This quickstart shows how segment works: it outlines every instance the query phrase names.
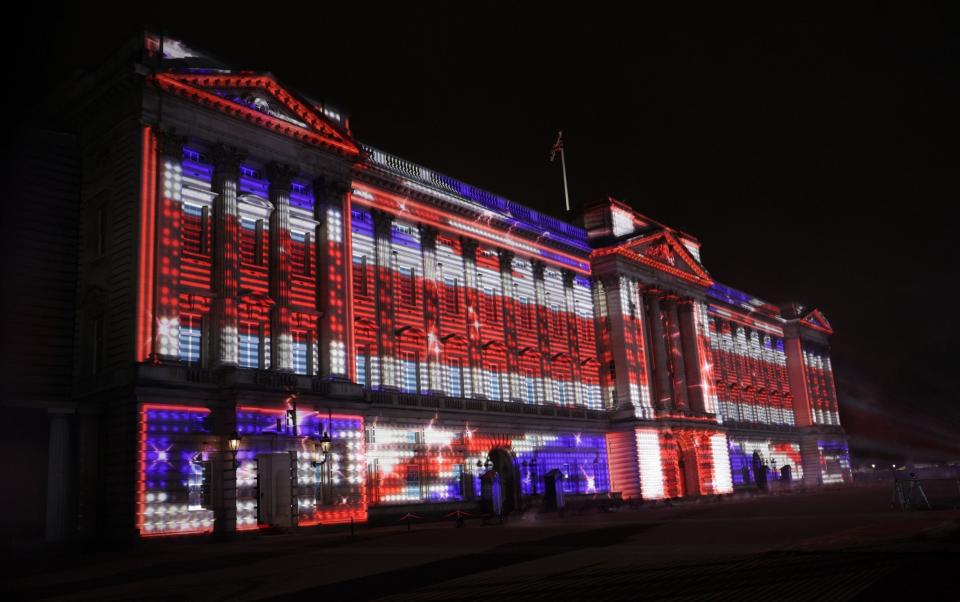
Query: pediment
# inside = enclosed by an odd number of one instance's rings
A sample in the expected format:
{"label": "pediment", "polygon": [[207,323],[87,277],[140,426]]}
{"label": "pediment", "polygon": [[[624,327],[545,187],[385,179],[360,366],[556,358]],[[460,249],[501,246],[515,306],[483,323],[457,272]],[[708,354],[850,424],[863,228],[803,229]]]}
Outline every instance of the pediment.
{"label": "pediment", "polygon": [[299,99],[296,94],[282,87],[269,74],[191,73],[163,72],[152,76],[153,82],[163,90],[183,97],[193,102],[299,140],[349,155],[359,155],[358,147],[343,130],[310,104]]}
{"label": "pediment", "polygon": [[709,274],[676,237],[668,231],[663,230],[630,242],[626,243],[626,250],[641,258],[643,263],[676,276],[702,284],[711,284],[712,280]]}
{"label": "pediment", "polygon": [[801,319],[801,324],[815,329],[828,334],[833,334],[833,329],[829,322],[821,311],[817,309],[813,309]]}

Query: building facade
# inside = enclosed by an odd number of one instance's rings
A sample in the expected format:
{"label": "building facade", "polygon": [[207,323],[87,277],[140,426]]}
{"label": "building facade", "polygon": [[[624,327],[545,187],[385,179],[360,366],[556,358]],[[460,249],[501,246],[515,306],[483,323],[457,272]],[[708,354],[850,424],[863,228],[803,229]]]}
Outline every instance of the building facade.
{"label": "building facade", "polygon": [[66,477],[47,490],[47,536],[75,534],[133,537],[217,533],[362,521],[412,505],[454,508],[476,503],[481,494],[480,475],[492,467],[500,476],[507,511],[543,494],[552,470],[567,496],[614,496],[645,500],[723,494],[791,473],[792,482],[813,485],[850,480],[848,450],[839,420],[829,353],[830,324],[819,311],[794,304],[780,308],[717,283],[700,262],[699,242],[612,199],[585,204],[569,224],[364,144],[353,137],[346,115],[282,86],[271,74],[235,70],[172,39],[148,34],[78,87],[70,107],[80,161],[73,373],[69,393],[50,413],[48,473]]}

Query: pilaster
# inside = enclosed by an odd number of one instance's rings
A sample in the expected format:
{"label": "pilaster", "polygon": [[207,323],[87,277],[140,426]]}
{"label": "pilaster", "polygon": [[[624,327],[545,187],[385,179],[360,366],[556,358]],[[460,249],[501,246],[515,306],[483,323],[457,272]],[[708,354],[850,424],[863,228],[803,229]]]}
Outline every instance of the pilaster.
{"label": "pilaster", "polygon": [[440,341],[440,303],[438,287],[437,260],[436,246],[438,231],[435,227],[420,225],[420,240],[422,259],[424,322],[424,331],[426,335],[427,348],[425,361],[427,378],[426,389],[431,392],[438,393],[444,389],[441,370],[442,348]]}
{"label": "pilaster", "polygon": [[246,157],[246,153],[234,147],[219,145],[212,148],[211,157],[214,163],[213,188],[217,195],[214,204],[214,231],[212,288],[214,295],[211,313],[211,329],[210,336],[212,352],[211,367],[238,366],[238,310],[237,303],[239,284],[239,271],[238,234],[239,222],[237,197],[240,162]]}
{"label": "pilaster", "polygon": [[548,384],[552,377],[552,371],[549,359],[552,351],[549,327],[549,322],[544,278],[546,265],[541,261],[535,260],[532,265],[535,296],[535,308],[537,335],[541,353],[540,358],[544,400],[553,401],[553,387]]}
{"label": "pilaster", "polygon": [[289,203],[292,180],[296,173],[295,168],[277,163],[272,163],[267,166],[267,177],[270,183],[269,198],[273,208],[270,218],[269,281],[270,296],[274,304],[270,307],[271,341],[271,352],[270,365],[273,370],[292,372],[294,368],[293,361],[290,303],[292,283],[289,252],[291,247],[290,226],[290,208]]}
{"label": "pilaster", "polygon": [[[318,225],[316,229],[316,255],[318,262],[316,290],[317,294],[317,308],[321,315],[319,331],[319,377],[330,380],[352,380],[356,377],[355,352],[353,336],[351,228],[350,195],[351,190],[349,182],[318,177],[313,184],[315,198],[314,218]],[[378,299],[382,274],[377,274]],[[389,225],[386,242],[389,245]],[[389,258],[389,246],[386,253]],[[381,365],[386,358],[381,358]]]}
{"label": "pilaster", "polygon": [[523,397],[519,377],[520,369],[519,364],[517,330],[516,309],[516,300],[514,296],[513,265],[515,254],[510,251],[498,249],[499,266],[500,270],[503,305],[503,320],[506,366],[508,377],[508,400],[521,401]]}
{"label": "pilaster", "polygon": [[399,387],[396,372],[396,344],[393,285],[394,279],[392,260],[391,243],[393,217],[385,212],[374,210],[372,214],[374,225],[374,237],[376,272],[375,277],[375,292],[378,332],[378,347],[380,355],[380,386],[388,389]]}
{"label": "pilaster", "polygon": [[565,317],[567,321],[567,352],[571,361],[574,396],[574,404],[579,406],[584,404],[580,363],[580,356],[576,307],[573,288],[576,275],[572,270],[565,269],[562,274],[565,311]]}
{"label": "pilaster", "polygon": [[185,139],[171,131],[160,130],[157,135],[159,176],[157,180],[157,212],[156,219],[157,229],[155,259],[156,282],[154,305],[155,309],[153,346],[152,353],[155,361],[178,360],[180,353],[179,295],[179,281],[181,246],[181,229],[182,149]]}
{"label": "pilaster", "polygon": [[46,510],[46,532],[45,536],[47,541],[62,541],[68,539],[72,530],[71,518],[73,514],[73,490],[74,481],[71,467],[74,454],[71,435],[71,421],[73,410],[52,408],[48,410],[49,424],[49,433]]}
{"label": "pilaster", "polygon": [[476,256],[478,244],[475,240],[464,237],[460,239],[464,266],[464,292],[466,313],[467,343],[471,390],[467,395],[475,397],[483,395],[482,358],[481,346],[482,342],[480,337],[481,325],[478,300]]}

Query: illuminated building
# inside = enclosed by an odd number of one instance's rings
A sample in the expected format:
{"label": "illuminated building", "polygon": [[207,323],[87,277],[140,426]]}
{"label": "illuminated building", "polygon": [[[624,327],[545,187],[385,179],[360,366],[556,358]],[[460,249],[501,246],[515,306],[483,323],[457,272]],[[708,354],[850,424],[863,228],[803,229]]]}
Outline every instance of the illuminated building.
{"label": "illuminated building", "polygon": [[87,530],[121,536],[215,533],[360,521],[412,504],[459,507],[479,497],[479,474],[488,459],[503,476],[508,510],[543,492],[546,472],[560,470],[566,494],[652,499],[728,493],[753,477],[755,453],[772,470],[790,463],[796,479],[811,484],[849,479],[846,445],[837,412],[826,337],[831,328],[818,310],[780,309],[716,283],[700,263],[697,239],[644,217],[617,200],[583,206],[575,226],[363,144],[353,137],[346,115],[284,87],[272,75],[235,70],[168,38],[151,35],[127,55],[136,75],[101,72],[86,81],[72,110],[83,157],[81,239],[101,250],[80,257],[74,403],[92,410],[98,434],[77,436],[81,467],[100,486],[83,488],[79,504],[100,509]]}

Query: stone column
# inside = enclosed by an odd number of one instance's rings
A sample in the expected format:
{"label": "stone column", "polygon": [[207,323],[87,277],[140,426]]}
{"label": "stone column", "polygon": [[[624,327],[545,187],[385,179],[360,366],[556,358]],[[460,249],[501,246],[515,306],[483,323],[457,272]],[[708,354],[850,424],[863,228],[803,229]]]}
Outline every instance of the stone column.
{"label": "stone column", "polygon": [[784,339],[785,352],[790,389],[793,396],[794,417],[796,426],[801,427],[811,426],[813,422],[813,411],[806,381],[806,369],[804,362],[802,344],[799,336],[787,334]]}
{"label": "stone column", "polygon": [[393,286],[394,280],[391,239],[393,218],[390,214],[373,209],[375,258],[376,266],[375,297],[376,303],[381,388],[394,389],[399,386],[396,373],[396,345]]}
{"label": "stone column", "polygon": [[69,538],[72,528],[72,489],[73,483],[71,465],[72,459],[71,422],[72,409],[49,408],[48,415],[50,420],[48,462],[47,508],[46,517],[46,541],[62,541]]}
{"label": "stone column", "polygon": [[672,368],[672,381],[675,404],[675,409],[685,412],[689,407],[687,392],[687,386],[685,360],[685,353],[681,338],[678,310],[677,306],[678,298],[674,296],[668,296],[665,300],[666,310],[668,318],[668,335],[669,357]]}
{"label": "stone column", "polygon": [[211,463],[212,498],[214,517],[214,537],[218,539],[230,539],[236,535],[236,501],[237,495],[235,454],[229,449],[228,440],[237,429],[236,416],[236,404],[234,400],[223,400],[214,408],[211,416],[214,433],[217,438],[217,451],[213,456]]}
{"label": "stone column", "polygon": [[551,344],[549,332],[549,320],[547,312],[546,293],[544,279],[546,266],[542,261],[533,260],[532,267],[535,296],[535,304],[534,308],[536,319],[537,336],[540,349],[541,379],[543,398],[548,401],[553,401],[553,388],[547,383],[551,378],[552,373],[550,360]]}
{"label": "stone column", "polygon": [[[348,182],[318,177],[314,182],[314,219],[318,223],[315,234],[317,265],[316,278],[317,308],[321,315],[318,333],[319,377],[331,380],[355,380],[355,352],[353,330],[351,221],[349,196],[351,189]],[[387,222],[387,254],[389,258],[389,222]],[[378,299],[381,276],[377,275]],[[380,356],[381,369],[386,358]],[[393,381],[380,381],[385,384]]]}
{"label": "stone column", "polygon": [[269,198],[273,208],[270,218],[269,281],[270,296],[274,304],[270,309],[270,320],[271,352],[270,365],[273,370],[292,372],[294,368],[292,342],[290,300],[292,284],[290,260],[289,254],[291,245],[290,228],[290,210],[289,203],[292,180],[297,171],[292,167],[276,163],[272,163],[267,166],[267,176],[270,183]]}
{"label": "stone column", "polygon": [[831,424],[839,427],[839,412],[835,380],[832,369],[830,349],[827,347],[824,351],[824,373],[826,396],[828,405],[827,409],[831,416]]}
{"label": "stone column", "polygon": [[161,361],[179,359],[180,344],[179,303],[179,279],[181,244],[181,227],[182,149],[185,139],[169,131],[159,131],[158,136],[158,157],[159,175],[157,183],[157,206],[156,269],[154,341],[152,350],[154,359]]}
{"label": "stone column", "polygon": [[523,401],[522,388],[519,381],[520,368],[519,364],[516,311],[514,294],[513,267],[514,252],[498,249],[499,266],[500,270],[503,305],[503,317],[506,366],[508,387],[507,399],[514,401]]}
{"label": "stone column", "polygon": [[700,358],[700,346],[698,340],[695,313],[695,300],[683,300],[679,306],[679,325],[684,355],[684,364],[686,371],[686,380],[689,406],[691,411],[697,413],[706,412],[706,385],[701,368],[705,358]]}
{"label": "stone column", "polygon": [[214,296],[211,312],[211,327],[210,336],[212,355],[210,367],[238,366],[238,310],[237,303],[239,284],[239,270],[238,235],[239,221],[237,196],[240,162],[246,157],[245,153],[233,147],[218,145],[210,153],[214,164],[213,189],[218,195],[214,202],[214,233],[212,287]]}
{"label": "stone column", "polygon": [[436,244],[438,231],[435,227],[420,225],[420,239],[422,258],[424,323],[427,345],[427,356],[424,363],[427,369],[427,392],[438,393],[444,390],[441,370],[442,348],[440,341],[440,303],[438,291],[437,259]]}
{"label": "stone column", "polygon": [[484,380],[482,376],[482,356],[480,331],[481,325],[478,300],[477,281],[476,254],[479,244],[474,240],[463,237],[461,241],[461,246],[464,265],[464,294],[466,311],[467,343],[471,390],[467,396],[476,397],[484,394]]}
{"label": "stone column", "polygon": [[659,291],[655,289],[649,289],[643,294],[649,309],[649,321],[654,364],[653,370],[656,384],[655,407],[657,411],[664,411],[672,408],[672,390],[669,372],[663,322],[663,314],[660,306]]}
{"label": "stone column", "polygon": [[572,383],[574,394],[574,404],[579,406],[584,404],[581,375],[577,317],[573,287],[575,278],[575,272],[564,269],[563,274],[565,317],[567,322],[567,349],[571,362]]}

